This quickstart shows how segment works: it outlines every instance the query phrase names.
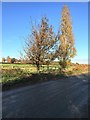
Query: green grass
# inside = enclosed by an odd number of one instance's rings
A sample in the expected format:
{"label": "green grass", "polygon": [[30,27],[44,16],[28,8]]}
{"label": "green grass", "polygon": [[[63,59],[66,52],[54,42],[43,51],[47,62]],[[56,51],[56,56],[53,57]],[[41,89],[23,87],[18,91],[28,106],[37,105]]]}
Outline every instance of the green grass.
{"label": "green grass", "polygon": [[26,76],[30,76],[31,72],[25,70],[17,69],[2,69],[1,73],[2,75],[2,81],[0,81],[0,82],[5,83],[12,81],[14,81],[21,78]]}
{"label": "green grass", "polygon": [[[8,83],[6,82],[14,81],[18,79],[22,79],[21,78],[29,76],[34,73],[37,73],[37,70],[35,66],[30,64],[0,64],[2,77],[2,82],[0,79],[0,84],[1,82],[4,83]],[[58,66],[54,65],[50,65],[49,67],[49,71],[48,72],[52,72],[59,69]],[[42,65],[44,66],[40,67],[40,72],[47,72],[47,67],[46,65]]]}
{"label": "green grass", "polygon": [[24,67],[25,68],[34,66],[30,64],[0,64],[0,67],[5,68],[23,68]]}
{"label": "green grass", "polygon": [[47,70],[47,66],[45,65],[43,65],[40,69],[40,73],[38,73],[36,67],[34,65],[28,64],[0,64],[1,71],[0,69],[0,71],[1,75],[0,84],[1,82],[4,87],[9,86],[7,87],[17,84],[22,84],[30,82],[31,83],[35,83],[40,81],[44,81],[52,79],[56,79],[60,78],[64,76],[75,74],[82,73],[83,69],[83,67],[80,71],[79,69],[72,70],[74,66],[68,66],[64,72],[62,73],[61,74],[59,70],[59,66],[58,64],[56,65],[51,65],[49,66],[49,70]]}
{"label": "green grass", "polygon": [[36,73],[32,73],[34,74],[30,74],[32,75],[30,76],[25,77],[25,76],[21,78],[17,78],[16,80],[12,80],[7,82],[5,82],[2,84],[3,88],[3,90],[5,90],[12,89],[17,87],[29,85],[38,83],[43,82],[49,81],[52,80],[59,80],[61,78],[65,77],[65,74],[61,74],[49,73],[38,73],[40,74]]}

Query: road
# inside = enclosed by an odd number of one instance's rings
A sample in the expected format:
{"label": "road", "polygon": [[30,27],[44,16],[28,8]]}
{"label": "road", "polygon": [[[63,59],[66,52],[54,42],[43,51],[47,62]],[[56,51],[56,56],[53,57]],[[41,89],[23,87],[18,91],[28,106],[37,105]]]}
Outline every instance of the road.
{"label": "road", "polygon": [[50,81],[33,85],[12,90],[4,91],[2,94],[3,101],[2,106],[3,104],[2,113],[2,117],[5,118],[82,118],[83,117],[87,118],[88,116],[88,86],[89,84],[88,79],[88,75],[86,74],[87,75],[82,75],[74,76],[66,78],[60,79],[61,80]]}

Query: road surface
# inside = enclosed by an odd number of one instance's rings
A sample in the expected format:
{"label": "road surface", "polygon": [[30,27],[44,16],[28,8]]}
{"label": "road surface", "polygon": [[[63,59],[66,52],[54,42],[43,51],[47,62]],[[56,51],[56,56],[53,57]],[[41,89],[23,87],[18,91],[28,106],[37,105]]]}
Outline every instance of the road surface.
{"label": "road surface", "polygon": [[88,75],[86,74],[87,75],[71,76],[73,77],[64,78],[59,80],[51,81],[46,82],[28,86],[12,90],[4,91],[2,94],[3,99],[2,108],[2,117],[5,118],[87,118],[88,116],[88,87],[89,83],[88,79]]}

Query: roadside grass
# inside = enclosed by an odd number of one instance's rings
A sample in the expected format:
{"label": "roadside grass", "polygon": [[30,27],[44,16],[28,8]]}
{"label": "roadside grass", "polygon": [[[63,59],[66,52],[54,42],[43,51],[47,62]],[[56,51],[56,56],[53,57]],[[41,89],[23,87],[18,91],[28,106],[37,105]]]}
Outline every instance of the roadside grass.
{"label": "roadside grass", "polygon": [[48,70],[46,65],[44,65],[40,68],[40,72],[38,74],[36,67],[32,65],[26,64],[2,64],[2,65],[0,64],[1,71],[0,69],[1,76],[0,83],[1,85],[2,83],[3,89],[4,90],[5,90],[13,88],[17,86],[28,85],[30,82],[30,84],[34,84],[39,82],[43,82],[51,80],[55,80],[60,79],[67,76],[80,74],[84,72],[88,73],[86,72],[88,72],[88,67],[84,65],[78,65],[72,66],[68,66],[64,71],[60,72],[59,70],[59,66],[57,65],[51,65],[49,66],[49,70]]}
{"label": "roadside grass", "polygon": [[68,76],[64,76],[66,75],[62,73],[63,74],[53,73],[33,73],[31,74],[29,75],[31,76],[24,76],[20,78],[19,76],[17,79],[6,81],[8,82],[3,82],[2,84],[2,88],[3,92],[5,90],[7,90],[19,87],[33,84],[44,82],[53,80],[57,80]]}

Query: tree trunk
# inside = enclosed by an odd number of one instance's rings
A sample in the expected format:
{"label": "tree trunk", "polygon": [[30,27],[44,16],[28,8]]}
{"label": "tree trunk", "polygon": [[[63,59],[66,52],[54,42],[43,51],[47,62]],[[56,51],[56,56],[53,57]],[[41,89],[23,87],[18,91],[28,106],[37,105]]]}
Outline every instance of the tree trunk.
{"label": "tree trunk", "polygon": [[47,69],[49,72],[49,64],[47,64]]}
{"label": "tree trunk", "polygon": [[39,72],[40,68],[39,64],[37,64],[37,72]]}

